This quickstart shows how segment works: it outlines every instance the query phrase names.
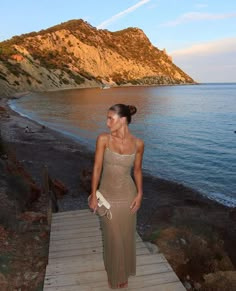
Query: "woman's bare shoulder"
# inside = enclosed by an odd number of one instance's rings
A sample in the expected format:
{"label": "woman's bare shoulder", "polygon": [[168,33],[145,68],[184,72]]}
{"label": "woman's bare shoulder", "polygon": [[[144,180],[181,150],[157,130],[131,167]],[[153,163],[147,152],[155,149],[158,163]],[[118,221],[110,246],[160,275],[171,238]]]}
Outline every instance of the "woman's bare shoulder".
{"label": "woman's bare shoulder", "polygon": [[97,142],[104,144],[106,144],[109,136],[109,133],[104,132],[104,133],[99,134],[97,138]]}
{"label": "woman's bare shoulder", "polygon": [[144,141],[142,139],[135,137],[136,141],[136,145],[138,149],[143,149],[144,147]]}
{"label": "woman's bare shoulder", "polygon": [[133,135],[133,137],[136,143],[136,145],[143,146],[144,145],[144,141],[140,138],[137,137]]}

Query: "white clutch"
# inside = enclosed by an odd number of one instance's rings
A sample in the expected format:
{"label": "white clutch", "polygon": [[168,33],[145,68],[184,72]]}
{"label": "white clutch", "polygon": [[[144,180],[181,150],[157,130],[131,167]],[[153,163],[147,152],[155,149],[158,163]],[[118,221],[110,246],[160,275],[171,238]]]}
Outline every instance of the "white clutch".
{"label": "white clutch", "polygon": [[99,207],[104,206],[106,207],[104,208],[110,209],[111,205],[110,207],[110,204],[104,197],[98,189],[96,192],[96,196],[98,200],[98,205]]}
{"label": "white clutch", "polygon": [[[110,209],[111,207],[110,203],[109,203],[101,193],[98,189],[96,192],[96,196],[98,201],[98,205],[97,212],[99,216],[107,216],[108,219],[112,219],[112,214]],[[91,195],[88,197],[88,201],[90,199]]]}

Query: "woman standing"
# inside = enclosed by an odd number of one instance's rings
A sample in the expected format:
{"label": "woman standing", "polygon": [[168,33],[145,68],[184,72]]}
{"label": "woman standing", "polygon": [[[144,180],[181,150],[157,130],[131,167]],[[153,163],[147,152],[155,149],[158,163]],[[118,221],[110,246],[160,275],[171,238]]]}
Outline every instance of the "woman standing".
{"label": "woman standing", "polygon": [[[111,288],[123,288],[128,286],[128,276],[136,274],[136,228],[137,210],[140,208],[143,194],[142,179],[142,160],[144,149],[144,144],[142,140],[137,138],[131,134],[128,126],[131,121],[131,117],[137,110],[135,106],[120,104],[116,104],[109,108],[107,116],[107,123],[110,133],[99,134],[97,140],[91,187],[92,189],[89,207],[95,212],[98,206],[96,196],[96,191],[99,185],[99,190],[111,205],[112,220],[110,220],[105,216],[101,216],[104,242],[104,252],[103,254],[104,264],[108,277],[108,283]],[[131,176],[131,169],[134,169],[134,182]]]}

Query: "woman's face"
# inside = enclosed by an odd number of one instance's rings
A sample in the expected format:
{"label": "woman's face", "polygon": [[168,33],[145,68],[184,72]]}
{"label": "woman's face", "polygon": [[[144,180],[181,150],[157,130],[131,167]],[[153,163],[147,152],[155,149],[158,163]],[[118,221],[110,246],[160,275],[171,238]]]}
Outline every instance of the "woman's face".
{"label": "woman's face", "polygon": [[111,132],[115,131],[121,128],[122,124],[122,118],[119,117],[117,113],[114,112],[116,111],[109,110],[107,116],[107,123],[106,123],[108,128],[109,128]]}

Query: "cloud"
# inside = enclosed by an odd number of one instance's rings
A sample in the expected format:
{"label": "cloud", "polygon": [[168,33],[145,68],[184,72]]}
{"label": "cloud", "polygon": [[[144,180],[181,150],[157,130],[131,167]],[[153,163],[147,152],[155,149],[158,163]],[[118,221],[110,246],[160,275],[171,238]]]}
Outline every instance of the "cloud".
{"label": "cloud", "polygon": [[171,54],[173,56],[188,56],[186,55],[195,56],[207,56],[215,54],[223,53],[228,52],[232,52],[232,51],[236,52],[236,38],[224,38],[226,39],[222,39],[193,45],[187,48],[182,49],[173,51]]}
{"label": "cloud", "polygon": [[170,54],[173,58],[174,63],[182,69],[197,81],[204,82],[235,82],[236,80],[235,74],[236,68],[236,38],[224,38],[226,39],[221,39],[210,42],[200,43],[202,44],[196,44],[187,48],[182,49],[171,52]]}
{"label": "cloud", "polygon": [[108,19],[104,21],[96,27],[98,28],[96,29],[100,29],[105,28],[110,25],[110,24],[114,22],[125,15],[130,13],[137,9],[141,6],[151,1],[152,0],[142,0],[140,1],[134,5],[123,11],[122,11]]}
{"label": "cloud", "polygon": [[196,21],[209,20],[226,19],[230,18],[234,18],[236,17],[236,13],[215,14],[206,13],[194,12],[189,12],[180,16],[175,20],[171,21],[161,24],[161,26],[176,26],[184,23]]}

